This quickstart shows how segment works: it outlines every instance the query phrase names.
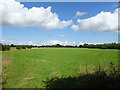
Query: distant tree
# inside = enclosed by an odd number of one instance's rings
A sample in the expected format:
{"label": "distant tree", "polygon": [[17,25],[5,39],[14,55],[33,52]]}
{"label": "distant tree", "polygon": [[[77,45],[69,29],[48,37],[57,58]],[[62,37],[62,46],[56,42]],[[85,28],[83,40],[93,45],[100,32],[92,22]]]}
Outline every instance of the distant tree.
{"label": "distant tree", "polygon": [[107,49],[107,45],[104,45],[104,43],[101,47],[101,49]]}
{"label": "distant tree", "polygon": [[58,44],[56,44],[55,47],[62,47],[62,45]]}
{"label": "distant tree", "polygon": [[76,48],[79,46],[75,45],[75,49]]}
{"label": "distant tree", "polygon": [[15,47],[14,44],[11,44],[11,47]]}
{"label": "distant tree", "polygon": [[84,46],[80,45],[79,44],[79,48],[82,48]]}
{"label": "distant tree", "polygon": [[83,46],[85,47],[83,48],[88,48],[88,44],[85,43]]}

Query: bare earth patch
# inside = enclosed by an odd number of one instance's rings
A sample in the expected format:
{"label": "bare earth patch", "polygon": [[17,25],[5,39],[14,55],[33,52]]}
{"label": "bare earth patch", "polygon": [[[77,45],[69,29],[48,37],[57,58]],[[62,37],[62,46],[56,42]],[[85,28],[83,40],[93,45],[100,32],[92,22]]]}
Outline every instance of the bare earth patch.
{"label": "bare earth patch", "polygon": [[3,55],[2,58],[2,63],[3,67],[6,66],[10,65],[12,61],[12,60],[11,56]]}

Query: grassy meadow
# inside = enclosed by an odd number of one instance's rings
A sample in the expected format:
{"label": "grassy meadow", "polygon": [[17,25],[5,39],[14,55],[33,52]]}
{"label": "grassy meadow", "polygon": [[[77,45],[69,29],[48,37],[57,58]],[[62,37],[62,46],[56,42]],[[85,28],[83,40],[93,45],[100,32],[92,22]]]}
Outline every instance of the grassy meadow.
{"label": "grassy meadow", "polygon": [[103,67],[108,67],[110,62],[112,61],[115,65],[117,65],[118,57],[118,50],[100,49],[96,49],[78,48],[41,48],[37,49],[21,50],[6,51],[2,53],[3,59],[3,81],[5,85],[4,87],[15,88],[34,88],[38,87],[39,88],[43,88],[44,85],[43,81],[55,77],[67,77],[71,76],[72,77],[77,76],[81,73],[82,73],[86,72],[86,68],[89,71],[91,71],[100,65]]}

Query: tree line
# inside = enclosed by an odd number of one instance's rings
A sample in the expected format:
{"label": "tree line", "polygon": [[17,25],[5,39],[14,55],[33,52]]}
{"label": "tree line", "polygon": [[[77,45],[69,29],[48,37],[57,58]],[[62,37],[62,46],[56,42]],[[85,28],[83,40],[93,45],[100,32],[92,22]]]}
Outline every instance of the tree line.
{"label": "tree line", "polygon": [[78,45],[80,46],[74,45],[76,46],[70,45],[64,45],[66,46],[58,44],[54,45],[44,45],[40,46],[26,45],[13,45],[15,44],[8,45],[4,45],[0,43],[0,51],[6,51],[10,50],[11,47],[14,47],[19,50],[24,49],[30,49],[35,47],[38,48],[43,48],[47,47],[45,48],[50,47],[54,47],[54,48],[58,47],[71,48],[90,48],[103,49],[120,49],[120,43],[116,43],[102,44],[89,44],[85,43],[84,45]]}
{"label": "tree line", "polygon": [[8,51],[12,48],[10,47],[14,47],[19,50],[24,49],[30,49],[34,46],[30,45],[13,45],[15,44],[8,45],[4,45],[0,43],[0,51]]}
{"label": "tree line", "polygon": [[76,46],[68,45],[64,45],[66,46],[58,44],[54,45],[46,45],[38,46],[38,48],[45,47],[61,47],[74,48],[92,48],[105,49],[120,49],[120,43],[116,43],[102,44],[89,44],[85,43],[84,45],[78,45],[80,46],[74,45]]}
{"label": "tree line", "polygon": [[105,49],[120,49],[120,43],[110,43],[108,44],[94,44],[96,45],[92,44],[85,44],[82,46],[78,46],[81,47],[88,48],[92,48]]}

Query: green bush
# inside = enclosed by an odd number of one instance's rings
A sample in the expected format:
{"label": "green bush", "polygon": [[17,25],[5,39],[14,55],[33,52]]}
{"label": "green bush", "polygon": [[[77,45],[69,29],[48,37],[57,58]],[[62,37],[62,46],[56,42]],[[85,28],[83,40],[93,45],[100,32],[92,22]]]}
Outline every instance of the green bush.
{"label": "green bush", "polygon": [[22,46],[22,49],[26,49],[26,47],[24,46]]}
{"label": "green bush", "polygon": [[10,50],[10,46],[8,45],[2,45],[2,51],[6,51]]}
{"label": "green bush", "polygon": [[16,46],[16,50],[17,49],[19,50],[23,48],[20,46]]}
{"label": "green bush", "polygon": [[33,47],[31,46],[27,46],[28,49],[31,49]]}

